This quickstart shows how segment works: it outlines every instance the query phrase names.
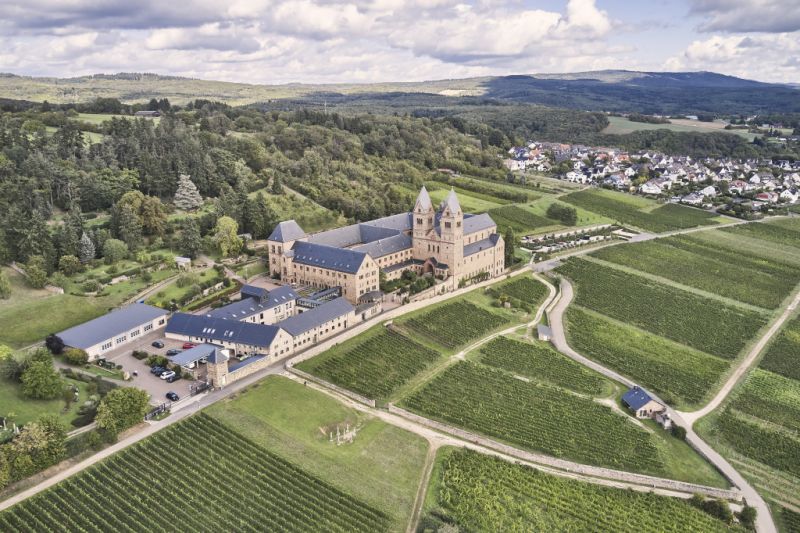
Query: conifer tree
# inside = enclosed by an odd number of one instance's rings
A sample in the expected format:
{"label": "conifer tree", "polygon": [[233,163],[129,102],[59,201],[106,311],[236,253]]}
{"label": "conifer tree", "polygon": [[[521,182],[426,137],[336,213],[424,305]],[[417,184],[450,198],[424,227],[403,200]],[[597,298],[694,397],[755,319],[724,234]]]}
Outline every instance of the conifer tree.
{"label": "conifer tree", "polygon": [[179,177],[178,187],[174,196],[174,205],[179,208],[185,210],[193,210],[199,207],[202,203],[202,198],[197,188],[188,175],[182,173]]}
{"label": "conifer tree", "polygon": [[91,239],[86,232],[83,232],[79,244],[79,256],[81,263],[87,263],[94,259],[96,254],[95,246]]}

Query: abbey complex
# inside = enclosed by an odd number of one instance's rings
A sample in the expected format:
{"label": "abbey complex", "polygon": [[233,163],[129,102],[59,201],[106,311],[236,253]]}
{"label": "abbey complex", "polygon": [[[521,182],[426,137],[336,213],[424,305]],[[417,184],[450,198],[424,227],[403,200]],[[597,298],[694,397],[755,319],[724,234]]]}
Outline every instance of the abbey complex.
{"label": "abbey complex", "polygon": [[343,297],[356,304],[361,297],[378,290],[381,272],[389,280],[396,279],[409,269],[420,275],[431,274],[449,283],[451,289],[468,279],[500,276],[504,269],[504,241],[498,233],[496,224],[488,214],[473,215],[462,212],[456,193],[452,190],[438,208],[434,207],[427,190],[423,186],[412,211],[314,234],[308,234],[293,220],[281,222],[268,238],[270,273],[286,282],[322,288],[341,287]]}

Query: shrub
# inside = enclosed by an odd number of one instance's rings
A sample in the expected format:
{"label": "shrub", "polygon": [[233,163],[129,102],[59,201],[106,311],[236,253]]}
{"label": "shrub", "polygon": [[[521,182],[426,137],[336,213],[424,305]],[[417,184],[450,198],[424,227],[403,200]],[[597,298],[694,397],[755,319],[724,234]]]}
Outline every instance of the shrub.
{"label": "shrub", "polygon": [[136,359],[141,360],[142,360],[150,356],[149,352],[138,350],[134,350],[132,354]]}
{"label": "shrub", "polygon": [[95,280],[87,280],[82,284],[81,289],[85,292],[89,293],[90,292],[95,292],[99,291],[101,287],[99,282]]}
{"label": "shrub", "polygon": [[69,348],[63,352],[64,360],[69,364],[79,366],[77,365],[82,365],[88,362],[88,354],[84,350],[76,348]]}
{"label": "shrub", "polygon": [[673,424],[671,430],[671,435],[680,440],[685,440],[687,431],[684,427]]}

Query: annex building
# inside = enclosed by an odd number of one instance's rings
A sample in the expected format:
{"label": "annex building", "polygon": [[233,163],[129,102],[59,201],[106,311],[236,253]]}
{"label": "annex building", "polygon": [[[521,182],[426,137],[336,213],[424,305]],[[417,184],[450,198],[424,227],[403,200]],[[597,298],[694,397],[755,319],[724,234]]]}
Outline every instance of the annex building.
{"label": "annex building", "polygon": [[448,281],[454,289],[461,281],[480,276],[496,277],[504,271],[504,241],[498,233],[496,224],[488,214],[463,214],[456,192],[452,189],[441,205],[435,208],[427,191],[423,185],[412,211],[309,235],[293,220],[281,222],[268,238],[269,262],[270,273],[286,282],[322,288],[341,287],[343,297],[354,304],[362,302],[365,296],[379,290],[380,272],[388,280],[396,279],[410,269],[420,275],[429,274]]}

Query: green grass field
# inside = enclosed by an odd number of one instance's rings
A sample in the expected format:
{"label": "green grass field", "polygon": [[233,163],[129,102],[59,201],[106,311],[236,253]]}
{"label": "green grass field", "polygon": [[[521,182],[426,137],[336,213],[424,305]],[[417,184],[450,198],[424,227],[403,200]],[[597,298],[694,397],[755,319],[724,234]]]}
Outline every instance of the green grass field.
{"label": "green grass field", "polygon": [[[10,299],[0,300],[0,324],[4,324],[0,331],[0,344],[5,344],[13,348],[20,348],[43,340],[48,334],[58,332],[97,317],[122,304],[125,300],[134,296],[147,286],[147,282],[137,279],[107,287],[100,296],[77,296],[65,293],[60,295],[41,290],[34,290],[28,287],[22,276],[11,270],[3,267],[11,282],[12,292]],[[170,275],[170,270],[155,272],[153,282],[160,276]]]}
{"label": "green grass field", "polygon": [[592,256],[659,276],[679,283],[750,304],[770,309],[776,309],[800,281],[800,269],[781,262],[767,260],[753,254],[748,254],[680,236],[663,239],[611,247],[594,252]]}
{"label": "green grass field", "polygon": [[697,209],[675,204],[658,205],[651,201],[637,196],[600,189],[573,192],[561,198],[565,202],[619,222],[624,225],[629,225],[657,233],[718,223],[718,216]]}
{"label": "green grass field", "polygon": [[613,116],[608,116],[609,124],[603,131],[603,133],[612,134],[627,134],[636,131],[640,131],[666,129],[671,131],[680,132],[698,132],[703,133],[720,132],[738,135],[750,141],[757,135],[742,129],[725,130],[724,125],[721,121],[705,122],[690,120],[673,120],[669,123],[665,124],[655,124],[632,121],[625,117]]}
{"label": "green grass field", "polygon": [[496,208],[489,211],[489,214],[498,226],[498,231],[504,235],[508,227],[512,228],[517,235],[525,235],[544,231],[555,226],[559,226],[559,222],[547,218],[536,214],[517,205],[509,205]]}
{"label": "green grass field", "polygon": [[766,322],[766,316],[760,313],[729,305],[613,268],[576,258],[569,258],[557,271],[575,282],[575,303],[600,313],[710,354],[733,360]]}
{"label": "green grass field", "polygon": [[[220,401],[204,411],[209,415],[265,449],[386,514],[392,531],[405,531],[411,512],[416,491],[421,478],[428,443],[422,438],[347,407],[323,393],[282,377],[271,376],[231,398]],[[343,432],[348,425],[359,429],[352,443],[339,445],[330,441],[330,433],[335,435],[337,426]]]}
{"label": "green grass field", "polygon": [[286,189],[285,194],[279,195],[270,194],[266,188],[261,190],[252,192],[249,196],[253,199],[260,191],[267,203],[275,212],[279,220],[295,219],[306,232],[316,232],[345,225],[347,221],[343,216],[328,209],[314,202],[296,191]]}
{"label": "green grass field", "polygon": [[439,352],[380,325],[361,335],[297,365],[299,369],[318,376],[337,385],[374,399],[385,400],[409,380],[441,357]]}
{"label": "green grass field", "polygon": [[565,315],[569,344],[580,353],[630,378],[658,395],[665,401],[678,408],[683,409],[700,407],[718,387],[719,383],[729,368],[729,362],[624,324],[613,321],[600,315],[572,305]]}
{"label": "green grass field", "polygon": [[611,488],[551,475],[537,470],[466,450],[444,448],[439,451],[429,486],[420,530],[437,531],[444,524],[453,524],[461,531],[587,531],[607,533],[654,531],[674,532],[695,531],[707,532],[736,530],[689,504],[686,500],[627,490]]}
{"label": "green grass field", "polygon": [[[159,290],[154,294],[147,298],[146,303],[152,305],[169,308],[170,302],[176,301],[189,293],[194,283],[182,287],[178,286],[178,278]],[[186,274],[196,276],[196,284],[213,281],[214,283],[223,281],[223,276],[217,272],[215,268],[208,268],[199,272]]]}
{"label": "green grass field", "polygon": [[65,384],[74,385],[79,388],[79,400],[70,404],[69,410],[64,411],[65,402],[60,398],[52,400],[35,400],[24,397],[21,392],[21,388],[18,383],[9,381],[4,378],[0,378],[0,416],[5,417],[13,414],[14,422],[20,426],[37,419],[44,415],[56,415],[67,430],[73,429],[70,423],[77,415],[78,407],[90,398],[86,389],[87,383],[76,380],[64,379]]}
{"label": "green grass field", "polygon": [[[463,213],[482,213],[498,207],[507,202],[503,200],[458,188],[455,188]],[[438,205],[446,198],[450,191],[449,187],[436,188],[438,189],[429,190],[429,194],[434,205]]]}

